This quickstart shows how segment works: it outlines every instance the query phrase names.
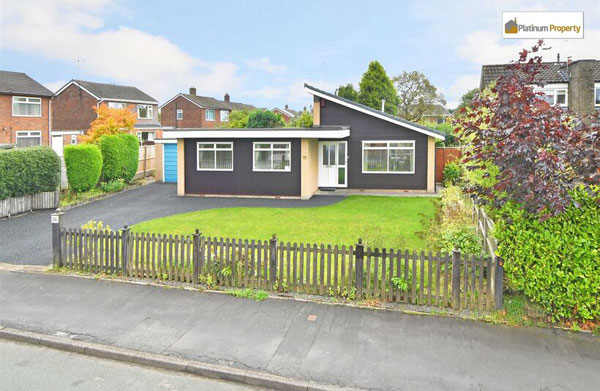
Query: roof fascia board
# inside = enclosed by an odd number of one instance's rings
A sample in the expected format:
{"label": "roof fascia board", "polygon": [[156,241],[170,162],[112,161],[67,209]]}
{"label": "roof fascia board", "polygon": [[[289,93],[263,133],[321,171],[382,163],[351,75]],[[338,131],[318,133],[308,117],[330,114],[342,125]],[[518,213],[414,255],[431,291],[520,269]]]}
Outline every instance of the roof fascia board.
{"label": "roof fascia board", "polygon": [[76,81],[72,80],[60,89],[56,93],[54,96],[55,97],[57,96],[63,91],[71,85],[74,84],[76,85],[87,93],[95,98],[100,101],[103,99],[99,97],[94,94],[82,86],[78,83]]}
{"label": "roof fascia board", "polygon": [[163,132],[163,137],[168,139],[173,138],[241,138],[247,139],[260,138],[272,138],[276,139],[295,138],[324,138],[341,139],[350,136],[350,129],[343,129],[341,130],[327,130],[319,131],[311,130],[281,131],[253,131],[243,130],[227,131],[223,130],[207,131],[173,131]]}
{"label": "roof fascia board", "polygon": [[179,93],[168,101],[159,107],[161,109],[179,97],[181,97],[187,100],[191,103],[201,108],[205,108],[204,107],[193,101],[181,93]]}

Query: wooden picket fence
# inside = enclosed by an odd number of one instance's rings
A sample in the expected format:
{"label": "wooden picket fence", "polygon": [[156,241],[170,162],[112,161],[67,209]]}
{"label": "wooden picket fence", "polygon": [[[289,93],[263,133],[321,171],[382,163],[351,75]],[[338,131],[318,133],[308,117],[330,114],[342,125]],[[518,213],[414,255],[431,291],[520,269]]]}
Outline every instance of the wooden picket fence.
{"label": "wooden picket fence", "polygon": [[468,256],[455,252],[451,255],[437,253],[365,248],[360,241],[354,246],[338,246],[282,242],[274,238],[261,241],[204,237],[197,232],[193,235],[167,235],[130,232],[129,228],[117,231],[88,230],[63,228],[59,221],[53,228],[54,265],[77,271],[120,274],[130,277],[224,287],[252,288],[273,291],[335,296],[353,299],[376,299],[384,301],[453,308],[458,309],[492,310],[497,307],[493,292],[498,290],[496,275],[500,266],[493,263],[491,258]]}

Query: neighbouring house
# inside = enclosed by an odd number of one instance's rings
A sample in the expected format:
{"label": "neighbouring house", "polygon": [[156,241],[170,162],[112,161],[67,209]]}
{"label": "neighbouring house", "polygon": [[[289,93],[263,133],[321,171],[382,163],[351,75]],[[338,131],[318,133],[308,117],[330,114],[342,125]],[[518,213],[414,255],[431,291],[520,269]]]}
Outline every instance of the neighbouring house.
{"label": "neighbouring house", "polygon": [[445,138],[443,133],[340,97],[305,84],[305,91],[313,96],[313,128],[211,129],[185,128],[165,130],[163,139],[156,141],[164,145],[163,166],[157,170],[157,180],[177,182],[177,195],[219,195],[284,197],[308,199],[320,189],[332,191],[343,189],[395,191],[435,192],[435,142]]}
{"label": "neighbouring house", "polygon": [[228,93],[224,94],[224,99],[220,100],[210,97],[197,95],[197,88],[191,87],[188,94],[180,93],[175,96],[160,106],[161,112],[161,124],[166,128],[216,128],[228,122],[229,115],[232,110],[240,110],[251,111],[256,109],[256,106],[231,101]]}
{"label": "neighbouring house", "polygon": [[8,146],[25,147],[39,145],[49,145],[50,117],[50,102],[54,93],[24,73],[20,72],[0,71],[0,146]]}
{"label": "neighbouring house", "polygon": [[[544,67],[534,80],[541,85],[535,86],[535,90],[545,93],[545,99],[553,105],[564,107],[584,117],[594,114],[600,109],[600,60],[582,60],[561,62],[559,57],[556,62],[544,62]],[[483,89],[508,71],[509,64],[499,64],[497,65],[483,65],[481,75],[480,88]]]}
{"label": "neighbouring house", "polygon": [[300,116],[301,112],[294,110],[290,109],[286,103],[283,110],[277,107],[273,108],[271,111],[277,114],[280,114],[285,123],[288,123],[293,120],[297,117]]}
{"label": "neighbouring house", "polygon": [[91,123],[97,116],[94,108],[106,105],[112,108],[127,108],[136,113],[137,120],[133,130],[143,144],[152,142],[157,138],[161,136],[162,128],[158,118],[158,101],[142,91],[135,87],[78,80],[72,80],[57,91],[52,101],[52,146],[61,157],[64,144],[72,145],[77,144],[81,141],[80,137],[86,133]]}
{"label": "neighbouring house", "polygon": [[426,122],[430,122],[440,124],[445,123],[453,116],[447,108],[440,104],[433,104],[427,106],[425,111],[422,115],[422,120]]}

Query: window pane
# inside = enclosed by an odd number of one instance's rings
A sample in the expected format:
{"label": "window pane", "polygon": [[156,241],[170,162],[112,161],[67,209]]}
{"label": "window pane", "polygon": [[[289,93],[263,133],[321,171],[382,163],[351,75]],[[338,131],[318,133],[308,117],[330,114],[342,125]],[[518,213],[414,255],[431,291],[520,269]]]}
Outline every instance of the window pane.
{"label": "window pane", "polygon": [[218,169],[232,169],[233,165],[232,164],[232,151],[217,151],[217,153],[216,158],[217,156],[216,167]]}
{"label": "window pane", "polygon": [[271,152],[269,151],[255,151],[255,168],[260,170],[264,170],[271,169]]}
{"label": "window pane", "polygon": [[376,147],[387,147],[387,143],[383,142],[385,143],[365,143],[365,147],[373,148]]}
{"label": "window pane", "polygon": [[216,147],[218,149],[231,149],[231,144],[227,143],[220,143],[222,144],[217,144]]}
{"label": "window pane", "polygon": [[206,143],[202,144],[198,144],[198,148],[203,149],[212,149],[214,148],[214,144],[212,143]]}
{"label": "window pane", "polygon": [[413,147],[413,143],[404,142],[402,143],[390,143],[390,147],[411,148]]}
{"label": "window pane", "polygon": [[289,148],[288,144],[273,144],[273,149],[285,149]]}
{"label": "window pane", "polygon": [[557,97],[556,95],[557,104],[562,105],[566,104],[566,94],[565,90],[560,90],[558,91],[557,92]]}
{"label": "window pane", "polygon": [[215,160],[214,162],[215,156],[215,152],[213,151],[199,151],[198,156],[198,165],[199,169],[214,169],[215,167]]}
{"label": "window pane", "polygon": [[554,95],[552,91],[541,91],[544,93],[539,97],[552,105],[554,104]]}
{"label": "window pane", "polygon": [[30,116],[41,116],[41,103],[13,103],[13,111],[15,115]]}
{"label": "window pane", "polygon": [[228,121],[229,113],[228,111],[224,110],[225,111],[220,111],[220,117],[221,121]]}
{"label": "window pane", "polygon": [[338,185],[344,185],[345,183],[345,176],[346,168],[344,167],[338,167]]}
{"label": "window pane", "polygon": [[273,154],[273,169],[276,170],[285,170],[289,168],[290,164],[289,152],[287,151],[274,151]]}
{"label": "window pane", "polygon": [[271,144],[257,144],[256,143],[255,148],[260,149],[269,149],[271,148]]}
{"label": "window pane", "polygon": [[387,171],[387,150],[364,150],[364,170],[367,171],[379,172],[380,171]]}
{"label": "window pane", "polygon": [[329,164],[332,165],[336,165],[336,154],[335,150],[336,150],[334,143],[333,145],[329,145]]}
{"label": "window pane", "polygon": [[338,146],[338,165],[345,165],[345,161],[346,153],[345,148],[346,150],[346,144],[344,143],[339,143]]}
{"label": "window pane", "polygon": [[411,149],[390,149],[390,155],[389,170],[393,172],[412,172],[413,170],[412,164],[413,160],[412,158],[414,151]]}
{"label": "window pane", "polygon": [[595,91],[595,105],[600,105],[600,88],[596,88]]}
{"label": "window pane", "polygon": [[213,110],[206,110],[206,112],[205,116],[206,120],[214,120],[215,116],[215,111]]}
{"label": "window pane", "polygon": [[325,166],[329,165],[329,160],[328,145],[324,144],[322,146],[322,165]]}

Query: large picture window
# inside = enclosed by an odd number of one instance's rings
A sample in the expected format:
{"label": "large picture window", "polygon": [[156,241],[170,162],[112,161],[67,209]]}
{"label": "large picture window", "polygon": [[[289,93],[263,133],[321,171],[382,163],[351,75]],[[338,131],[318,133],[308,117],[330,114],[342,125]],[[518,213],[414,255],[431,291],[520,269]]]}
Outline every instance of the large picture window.
{"label": "large picture window", "polygon": [[41,145],[42,138],[41,137],[41,131],[16,131],[16,146],[19,148]]}
{"label": "large picture window", "polygon": [[414,174],[415,156],[415,141],[363,141],[363,162],[362,173],[368,173],[399,174]]}
{"label": "large picture window", "polygon": [[233,142],[217,142],[213,143],[197,142],[197,171],[233,171]]}
{"label": "large picture window", "polygon": [[13,116],[37,117],[41,117],[42,113],[41,98],[29,97],[23,97],[13,96],[13,103],[12,112]]}
{"label": "large picture window", "polygon": [[291,142],[256,142],[253,144],[254,154],[253,171],[291,171]]}

